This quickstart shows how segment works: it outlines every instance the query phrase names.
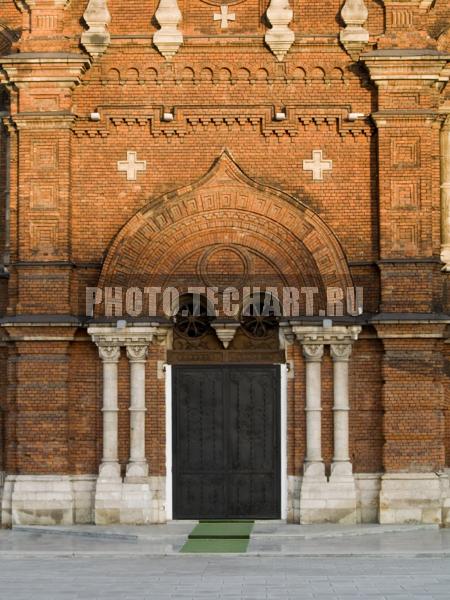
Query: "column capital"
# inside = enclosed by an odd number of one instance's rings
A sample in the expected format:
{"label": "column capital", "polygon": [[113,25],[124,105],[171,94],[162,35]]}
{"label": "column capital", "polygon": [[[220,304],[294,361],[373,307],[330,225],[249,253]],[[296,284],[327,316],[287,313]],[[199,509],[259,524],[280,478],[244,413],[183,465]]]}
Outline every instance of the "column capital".
{"label": "column capital", "polygon": [[148,355],[148,345],[138,344],[132,344],[126,346],[126,350],[127,356],[131,363],[145,363],[147,359]]}
{"label": "column capital", "polygon": [[353,347],[351,341],[350,343],[336,343],[330,345],[330,352],[332,357],[335,362],[348,362],[351,356]]}
{"label": "column capital", "polygon": [[324,353],[324,344],[310,343],[307,342],[302,344],[303,354],[307,362],[319,362],[322,360]]}
{"label": "column capital", "polygon": [[120,358],[120,347],[115,345],[98,345],[99,355],[104,363],[117,363]]}

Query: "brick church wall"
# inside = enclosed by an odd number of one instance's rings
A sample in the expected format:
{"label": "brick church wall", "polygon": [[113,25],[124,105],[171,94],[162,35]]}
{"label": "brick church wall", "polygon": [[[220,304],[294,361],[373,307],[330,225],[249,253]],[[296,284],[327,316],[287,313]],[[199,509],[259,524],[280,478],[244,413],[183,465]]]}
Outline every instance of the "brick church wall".
{"label": "brick church wall", "polygon": [[[376,89],[369,67],[356,63],[338,43],[341,0],[295,2],[293,26],[298,42],[280,63],[263,44],[265,2],[253,0],[235,5],[237,39],[214,45],[197,36],[219,36],[212,14],[219,7],[190,0],[182,1],[184,44],[171,63],[166,61],[151,44],[156,0],[110,2],[112,41],[106,53],[82,72],[72,90],[60,88],[28,89],[11,94],[11,114],[41,114],[48,128],[7,126],[11,149],[11,260],[9,280],[0,274],[0,315],[20,319],[4,327],[4,336],[18,340],[0,348],[0,407],[4,408],[0,466],[12,474],[97,474],[102,452],[102,365],[96,348],[82,327],[28,327],[19,320],[44,314],[60,318],[85,316],[85,287],[97,285],[113,240],[139,210],[154,206],[159,197],[201,179],[226,147],[239,167],[257,183],[289,193],[314,212],[338,239],[356,285],[364,286],[366,314],[388,313],[391,322],[365,326],[350,361],[350,453],[356,473],[434,472],[450,466],[449,344],[440,343],[448,334],[440,323],[393,324],[393,315],[439,315],[450,310],[450,278],[440,272],[440,148],[438,119],[427,118],[450,100],[450,92],[433,87],[413,88],[386,85]],[[367,1],[372,46],[381,48],[450,47],[442,37],[450,23],[448,1],[437,0],[428,15],[413,11],[411,31],[397,30],[391,7],[385,11],[378,0]],[[147,365],[146,447],[152,475],[165,474],[164,349],[152,344]],[[288,472],[299,475],[305,459],[305,365],[299,343],[286,351],[292,366],[288,391]],[[85,0],[71,0],[62,30],[37,41],[27,34],[13,46],[23,51],[70,51],[81,56],[79,41]],[[328,470],[333,457],[333,365],[327,348],[322,367],[322,397],[323,457]],[[119,460],[123,471],[129,458],[129,364],[123,349],[119,367]],[[333,164],[333,173],[316,183],[302,165],[318,147]],[[5,249],[5,127],[0,138],[0,256]],[[13,1],[0,0],[0,22],[17,31],[27,20]],[[131,183],[117,167],[132,149],[148,168]],[[260,249],[263,256],[275,234],[268,227]],[[374,117],[353,123],[347,117],[352,110]],[[174,110],[174,121],[165,124],[161,118],[164,110]],[[286,108],[286,121],[274,122],[274,113]],[[167,250],[176,252],[176,236],[166,240]],[[60,113],[75,116],[70,123],[61,124]],[[98,110],[101,122],[90,121],[89,115]],[[197,231],[194,219],[185,237]],[[37,332],[47,339],[29,341]],[[186,241],[186,255],[194,250]]]}

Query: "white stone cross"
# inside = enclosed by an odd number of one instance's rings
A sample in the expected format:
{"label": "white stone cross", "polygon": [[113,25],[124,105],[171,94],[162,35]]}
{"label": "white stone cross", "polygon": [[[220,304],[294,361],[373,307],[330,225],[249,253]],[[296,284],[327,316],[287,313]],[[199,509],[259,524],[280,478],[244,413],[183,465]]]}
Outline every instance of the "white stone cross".
{"label": "white stone cross", "polygon": [[323,150],[314,150],[313,153],[313,160],[303,160],[303,170],[313,172],[313,181],[323,181],[323,173],[327,171],[333,171],[333,160],[323,160]]}
{"label": "white stone cross", "polygon": [[221,20],[221,28],[224,29],[228,28],[228,21],[235,21],[236,17],[235,13],[228,13],[228,6],[226,5],[221,5],[220,10],[221,10],[220,14],[214,13],[213,17],[215,21]]}
{"label": "white stone cross", "polygon": [[136,181],[137,179],[138,172],[145,172],[147,168],[147,163],[145,160],[141,161],[137,160],[137,152],[131,151],[127,151],[127,161],[118,161],[118,172],[127,172],[127,181]]}

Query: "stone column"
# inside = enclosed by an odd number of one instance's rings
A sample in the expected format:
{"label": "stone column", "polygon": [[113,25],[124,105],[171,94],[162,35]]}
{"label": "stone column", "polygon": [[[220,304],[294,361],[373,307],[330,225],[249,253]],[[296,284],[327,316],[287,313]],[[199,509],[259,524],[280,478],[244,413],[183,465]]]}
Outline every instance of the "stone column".
{"label": "stone column", "polygon": [[129,345],[127,348],[127,356],[130,362],[130,388],[131,392],[130,409],[130,457],[126,472],[127,478],[132,477],[147,477],[149,473],[148,465],[145,452],[145,419],[146,413],[145,380],[145,367],[148,354],[148,345]]}
{"label": "stone column", "polygon": [[331,344],[331,355],[333,359],[334,384],[334,454],[331,472],[331,476],[348,477],[352,477],[352,467],[349,454],[349,413],[350,409],[349,398],[349,362],[352,351],[352,346],[349,342],[340,344]]}
{"label": "stone column", "polygon": [[99,354],[103,364],[103,405],[102,409],[103,417],[103,456],[99,471],[100,478],[111,478],[120,477],[120,466],[118,460],[118,364],[120,357],[120,346],[99,346]]}
{"label": "stone column", "polygon": [[324,477],[325,473],[322,457],[321,422],[321,364],[324,352],[324,346],[321,344],[304,344],[302,349],[306,362],[306,455],[304,470],[304,475],[314,477]]}
{"label": "stone column", "polygon": [[450,114],[446,120],[442,128],[441,135],[441,210],[442,238],[441,259],[444,264],[444,270],[450,273]]}
{"label": "stone column", "polygon": [[120,357],[120,346],[107,341],[100,342],[94,339],[98,346],[103,365],[103,405],[102,409],[103,419],[103,455],[96,486],[95,497],[95,525],[106,525],[119,522],[120,518],[120,511],[122,487],[122,482],[120,466],[118,459],[118,364]]}

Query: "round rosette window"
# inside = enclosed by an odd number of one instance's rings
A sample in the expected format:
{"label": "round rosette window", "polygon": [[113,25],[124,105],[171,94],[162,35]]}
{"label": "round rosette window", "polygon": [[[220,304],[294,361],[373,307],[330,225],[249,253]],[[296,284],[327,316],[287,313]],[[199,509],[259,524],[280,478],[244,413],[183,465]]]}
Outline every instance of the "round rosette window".
{"label": "round rosette window", "polygon": [[190,339],[199,338],[207,334],[210,330],[210,326],[213,319],[208,313],[208,307],[206,299],[201,296],[191,294],[187,294],[180,298],[178,310],[173,318],[177,331],[183,336]]}
{"label": "round rosette window", "polygon": [[279,302],[275,295],[271,293],[264,293],[262,294],[257,294],[247,299],[244,303],[241,315],[241,324],[244,331],[252,337],[262,339],[272,336],[277,329],[279,324],[279,319],[281,315]]}

